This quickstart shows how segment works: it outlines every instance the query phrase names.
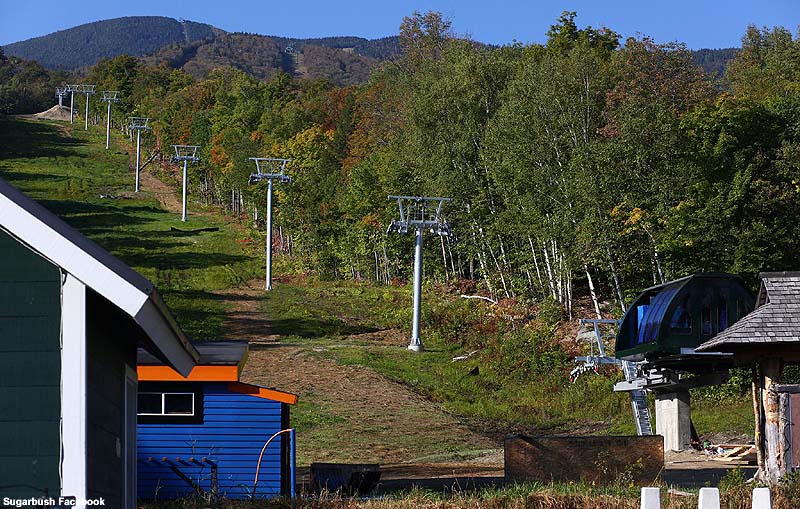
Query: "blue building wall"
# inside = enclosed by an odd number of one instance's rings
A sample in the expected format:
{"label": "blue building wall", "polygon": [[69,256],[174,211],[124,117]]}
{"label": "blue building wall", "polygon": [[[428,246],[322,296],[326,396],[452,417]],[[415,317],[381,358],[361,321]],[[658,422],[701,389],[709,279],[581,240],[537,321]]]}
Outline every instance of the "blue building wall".
{"label": "blue building wall", "polygon": [[[219,495],[233,499],[250,497],[259,454],[267,439],[282,428],[282,403],[244,394],[229,392],[226,383],[203,383],[203,422],[196,424],[137,424],[138,497],[145,499],[169,499],[182,497],[193,494],[193,489],[171,469],[172,464],[206,492],[211,490],[211,468],[208,461],[215,463],[218,469]],[[262,460],[257,491],[257,498],[279,496],[281,492],[283,442],[289,439],[282,435],[271,443]],[[204,458],[209,460],[203,464],[192,464],[190,457],[199,462]],[[161,461],[166,457],[169,461]]]}

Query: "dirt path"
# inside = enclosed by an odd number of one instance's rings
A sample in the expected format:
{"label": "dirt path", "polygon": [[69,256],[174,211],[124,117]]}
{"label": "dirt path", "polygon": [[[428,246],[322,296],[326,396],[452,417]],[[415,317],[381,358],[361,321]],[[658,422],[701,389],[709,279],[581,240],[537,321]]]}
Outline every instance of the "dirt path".
{"label": "dirt path", "polygon": [[[162,181],[146,168],[140,171],[140,190],[151,193],[155,196],[165,209],[171,212],[181,213],[182,209],[182,203],[178,197],[176,192],[167,184]],[[132,173],[135,172],[135,160],[132,163]],[[135,159],[135,147],[133,150],[133,159]]]}
{"label": "dirt path", "polygon": [[[301,428],[302,440],[298,441],[299,462],[321,461],[397,463],[421,459],[431,462],[426,456],[440,454],[443,460],[457,451],[482,451],[472,454],[478,459],[486,450],[495,450],[499,446],[488,438],[473,432],[465,425],[404,385],[393,381],[371,370],[356,365],[342,365],[325,355],[326,348],[309,345],[280,343],[280,337],[270,333],[270,321],[260,307],[264,290],[262,280],[255,280],[240,288],[219,293],[233,306],[223,328],[226,339],[247,339],[251,344],[249,358],[242,376],[242,381],[297,393],[300,397],[301,407],[293,411],[294,424]],[[378,341],[397,341],[395,330],[375,335]],[[486,470],[486,461],[476,460],[462,463]],[[495,456],[491,462],[503,461]]]}
{"label": "dirt path", "polygon": [[278,344],[280,337],[270,333],[270,324],[264,313],[259,308],[259,304],[264,294],[264,282],[260,280],[252,280],[241,287],[221,291],[216,293],[226,302],[230,310],[227,315],[223,327],[223,340],[246,340],[252,344]]}

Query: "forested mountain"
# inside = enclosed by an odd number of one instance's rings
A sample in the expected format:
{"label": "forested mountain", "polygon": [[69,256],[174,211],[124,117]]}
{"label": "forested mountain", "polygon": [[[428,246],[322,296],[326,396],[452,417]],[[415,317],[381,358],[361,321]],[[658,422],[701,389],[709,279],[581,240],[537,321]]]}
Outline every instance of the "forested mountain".
{"label": "forested mountain", "polygon": [[[251,34],[232,33],[189,44],[165,46],[144,60],[152,64],[163,62],[173,68],[180,68],[201,79],[214,69],[228,67],[239,69],[259,79],[269,79],[280,71],[295,75],[313,78],[327,78],[337,85],[346,85],[364,82],[380,61],[356,54],[351,46],[337,46],[336,43],[325,45],[314,44],[298,39],[284,39]],[[338,45],[358,42],[350,40],[355,38],[339,38]],[[326,40],[314,40],[331,43]]]}
{"label": "forested mountain", "polygon": [[[119,18],[86,24],[40,37],[3,46],[6,56],[36,61],[47,69],[84,70],[102,59],[125,54],[144,58],[150,64],[165,62],[173,68],[180,68],[201,79],[214,69],[227,66],[239,69],[261,79],[269,79],[281,70],[293,75],[313,78],[326,77],[339,86],[364,82],[379,62],[397,58],[400,53],[399,36],[393,36],[372,40],[359,37],[347,36],[302,39],[244,33],[228,33],[211,25],[162,17],[140,16]],[[736,48],[692,50],[693,60],[711,75],[723,76],[727,62],[735,55]]]}
{"label": "forested mountain", "polygon": [[330,48],[343,49],[350,51],[358,55],[369,57],[378,60],[389,60],[399,55],[400,51],[399,40],[399,36],[392,36],[371,40],[358,37],[348,36],[301,39],[276,36],[269,36],[283,46],[302,51],[306,45],[322,46]]}
{"label": "forested mountain", "polygon": [[213,69],[228,66],[242,70],[260,79],[268,79],[279,71],[313,78],[326,77],[339,86],[365,81],[379,61],[391,59],[399,54],[398,38],[394,36],[373,40],[350,36],[306,39],[239,33],[228,33],[210,25],[161,17],[124,17],[91,23],[2,47],[7,56],[36,61],[46,68],[70,70],[84,69],[95,64],[102,58],[111,58],[125,54],[145,58],[148,63],[165,62],[174,68],[182,68],[196,77],[203,77]]}
{"label": "forested mountain", "polygon": [[703,68],[709,75],[719,77],[724,76],[728,62],[734,58],[739,50],[738,48],[725,48],[723,49],[702,49],[692,51],[692,56],[695,63]]}
{"label": "forested mountain", "polygon": [[208,38],[212,38],[225,32],[210,25],[188,21],[179,21],[171,18],[150,16],[136,16],[93,22],[24,41],[13,43],[3,47],[6,55],[39,62],[44,68],[70,70],[92,65],[102,58],[109,58],[124,54],[135,56],[143,56],[169,44],[184,44]]}

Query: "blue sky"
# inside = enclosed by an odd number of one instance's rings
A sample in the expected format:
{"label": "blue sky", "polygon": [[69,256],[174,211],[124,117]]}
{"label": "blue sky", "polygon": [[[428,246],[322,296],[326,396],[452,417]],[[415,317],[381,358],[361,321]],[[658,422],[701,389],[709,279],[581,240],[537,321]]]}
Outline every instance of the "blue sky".
{"label": "blue sky", "polygon": [[455,31],[486,43],[542,42],[548,28],[564,10],[578,11],[578,25],[607,26],[627,37],[640,33],[651,36],[658,42],[680,41],[694,49],[737,46],[748,24],[786,27],[796,34],[800,19],[800,0],[733,0],[727,1],[681,0],[663,1],[641,0],[602,1],[582,0],[562,1],[538,0],[470,0],[466,1],[418,0],[404,2],[389,0],[304,0],[300,1],[246,0],[175,2],[164,0],[133,0],[125,2],[86,0],[79,3],[48,0],[36,1],[0,0],[0,44],[6,44],[101,19],[137,15],[158,15],[209,23],[225,30],[295,37],[312,37],[338,35],[354,35],[373,38],[396,34],[402,18],[414,11],[437,10],[452,20]]}

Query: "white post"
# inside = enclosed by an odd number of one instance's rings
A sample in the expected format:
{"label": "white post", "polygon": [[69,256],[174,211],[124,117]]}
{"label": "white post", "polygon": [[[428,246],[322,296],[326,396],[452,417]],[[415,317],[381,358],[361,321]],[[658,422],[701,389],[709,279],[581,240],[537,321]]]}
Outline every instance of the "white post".
{"label": "white post", "polygon": [[[87,460],[86,385],[86,286],[68,273],[62,287],[61,318],[62,340],[61,363],[61,401],[62,435],[61,447],[62,463],[61,496],[71,496],[81,500],[86,500]],[[84,508],[83,503],[74,507]]]}
{"label": "white post", "polygon": [[136,154],[136,161],[135,184],[135,192],[139,193],[139,185],[140,163],[140,137],[141,129],[137,129]]}
{"label": "white post", "polygon": [[85,130],[88,130],[88,124],[89,104],[89,95],[90,94],[86,93],[86,97],[85,116]]}
{"label": "white post", "polygon": [[111,105],[111,101],[109,100],[108,102],[107,115],[106,144],[106,149],[110,148],[109,147],[110,131],[110,121]]}
{"label": "white post", "polygon": [[74,91],[71,91],[70,110],[70,124],[74,123]]}
{"label": "white post", "polygon": [[756,488],[753,490],[752,505],[752,509],[772,509],[772,504],[770,488],[763,488]]}
{"label": "white post", "polygon": [[656,487],[641,487],[641,500],[640,509],[661,509],[660,500],[660,489]]}
{"label": "white post", "polygon": [[182,203],[182,221],[185,222],[187,217],[187,212],[186,214],[187,206],[187,165],[188,161],[184,158],[183,173],[183,180]]}
{"label": "white post", "polygon": [[421,297],[422,267],[423,227],[418,227],[416,231],[415,253],[414,264],[413,301],[412,330],[412,336],[408,349],[415,352],[419,352],[423,350],[423,346],[420,339],[420,319]]}
{"label": "white post", "polygon": [[718,488],[701,488],[699,492],[699,497],[698,509],[720,509],[720,497]]}
{"label": "white post", "polygon": [[270,291],[272,288],[272,238],[272,205],[273,183],[272,177],[268,179],[267,200],[267,215],[266,238],[266,244],[265,248],[266,252],[266,291]]}

